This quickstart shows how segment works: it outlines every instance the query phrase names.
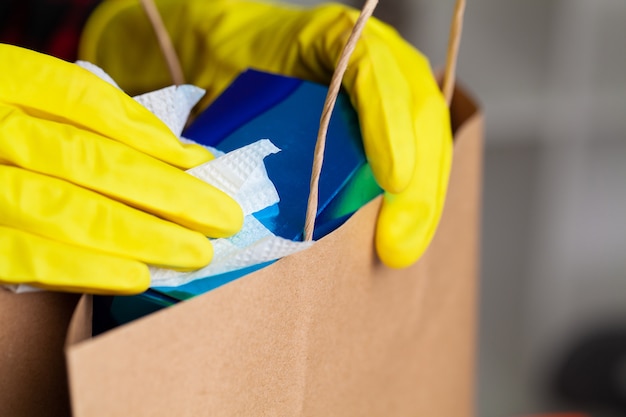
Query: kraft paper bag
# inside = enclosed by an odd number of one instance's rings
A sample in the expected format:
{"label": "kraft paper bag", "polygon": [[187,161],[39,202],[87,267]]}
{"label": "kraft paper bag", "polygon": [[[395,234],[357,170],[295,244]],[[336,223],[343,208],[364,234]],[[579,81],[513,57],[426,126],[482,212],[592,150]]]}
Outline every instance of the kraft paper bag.
{"label": "kraft paper bag", "polygon": [[451,109],[455,140],[454,160],[444,212],[433,242],[420,260],[409,269],[391,270],[378,261],[373,244],[376,218],[381,202],[380,197],[359,210],[349,221],[308,249],[210,292],[92,338],[84,337],[89,323],[89,296],[84,296],[71,321],[66,354],[72,412],[75,417],[126,416],[469,416],[473,415],[479,223],[483,118],[474,101],[457,87]]}

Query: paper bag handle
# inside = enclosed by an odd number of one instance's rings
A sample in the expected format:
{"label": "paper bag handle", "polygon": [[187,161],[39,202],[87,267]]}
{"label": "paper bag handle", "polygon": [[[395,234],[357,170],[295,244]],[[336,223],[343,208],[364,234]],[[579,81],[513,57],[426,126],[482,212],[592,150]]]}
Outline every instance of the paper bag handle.
{"label": "paper bag handle", "polygon": [[170,37],[164,24],[161,16],[153,0],[140,0],[140,2],[156,36],[162,53],[165,59],[173,84],[178,86],[179,85],[185,84],[184,75],[181,64]]}
{"label": "paper bag handle", "polygon": [[[304,241],[312,241],[318,202],[318,186],[324,155],[324,151],[328,127],[332,113],[341,85],[342,79],[348,64],[349,59],[364,28],[366,22],[371,16],[379,0],[366,0],[361,12],[343,49],[332,77],[322,112],[315,149],[310,184],[310,190],[304,228]],[[442,92],[449,108],[454,89],[457,57],[462,30],[462,26],[466,0],[457,0],[451,24],[444,75],[442,86]]]}

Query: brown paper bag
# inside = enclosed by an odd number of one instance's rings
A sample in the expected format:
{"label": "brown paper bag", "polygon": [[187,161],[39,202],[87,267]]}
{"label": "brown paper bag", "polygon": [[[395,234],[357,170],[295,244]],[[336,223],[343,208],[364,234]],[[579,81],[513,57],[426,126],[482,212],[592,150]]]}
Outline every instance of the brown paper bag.
{"label": "brown paper bag", "polygon": [[[473,416],[479,206],[483,120],[474,102],[457,88],[451,109],[455,136],[454,160],[447,200],[439,228],[427,252],[413,267],[399,271],[387,268],[378,261],[372,242],[380,198],[359,210],[348,222],[306,251],[285,258],[272,265],[191,300],[143,318],[92,339],[70,341],[67,353],[72,408],[74,417],[121,416],[264,416]],[[78,308],[74,320],[84,320],[84,311]]]}
{"label": "brown paper bag", "polygon": [[14,294],[0,289],[0,416],[68,416],[69,409],[63,347],[66,343],[67,370],[70,378],[72,411],[75,416],[160,415],[329,415],[473,416],[474,349],[479,207],[483,118],[472,99],[457,88],[451,108],[455,142],[454,159],[445,210],[433,242],[419,262],[407,270],[390,270],[379,263],[373,249],[374,228],[380,198],[364,207],[344,225],[305,252],[290,256],[264,269],[190,301],[159,312],[94,338],[90,338],[91,298],[58,293]]}

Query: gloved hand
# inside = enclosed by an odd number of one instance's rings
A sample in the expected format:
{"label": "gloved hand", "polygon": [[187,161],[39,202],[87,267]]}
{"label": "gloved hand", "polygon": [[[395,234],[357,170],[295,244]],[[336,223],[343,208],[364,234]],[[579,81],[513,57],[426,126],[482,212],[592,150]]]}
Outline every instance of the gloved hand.
{"label": "gloved hand", "polygon": [[206,236],[221,237],[235,233],[241,227],[243,216],[239,205],[225,194],[184,172],[181,168],[190,168],[211,159],[212,155],[200,146],[183,145],[166,126],[151,113],[124,93],[80,67],[51,57],[16,47],[0,44],[0,184],[0,192],[0,283],[11,284],[25,283],[51,289],[126,294],[141,292],[148,287],[150,277],[146,263],[182,269],[196,269],[208,264],[212,256],[212,248]]}
{"label": "gloved hand", "polygon": [[[391,28],[374,19],[369,21],[348,66],[343,82],[359,115],[366,153],[377,181],[386,192],[378,221],[376,243],[379,256],[390,267],[404,267],[418,259],[432,238],[442,211],[451,163],[452,143],[448,110],[426,59],[406,42]],[[358,15],[356,11],[340,5],[325,5],[309,9],[238,0],[162,0],[157,3],[180,58],[187,81],[208,90],[207,101],[213,100],[241,71],[250,67],[328,84],[339,55]],[[169,84],[169,77],[153,31],[136,0],[106,1],[93,15],[84,33],[81,48],[82,58],[103,67],[126,91],[141,92]]]}

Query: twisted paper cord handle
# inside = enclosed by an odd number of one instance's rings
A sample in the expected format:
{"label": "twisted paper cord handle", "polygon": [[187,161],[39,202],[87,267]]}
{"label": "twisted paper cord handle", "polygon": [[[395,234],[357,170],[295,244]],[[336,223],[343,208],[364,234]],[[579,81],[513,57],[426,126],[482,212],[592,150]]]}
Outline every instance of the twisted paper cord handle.
{"label": "twisted paper cord handle", "polygon": [[442,86],[442,91],[449,108],[451,103],[455,84],[456,67],[460,42],[462,32],[466,1],[464,0],[457,0],[454,12],[450,30],[445,70]]}
{"label": "twisted paper cord handle", "polygon": [[344,73],[347,67],[350,56],[354,50],[367,21],[372,14],[379,0],[366,0],[362,10],[343,49],[335,70],[332,76],[322,112],[318,134],[314,153],[314,157],[310,182],[310,189],[305,220],[304,231],[304,240],[308,241],[312,240],[315,220],[318,204],[319,179],[323,162],[326,139],[329,124],[332,113],[341,85]]}
{"label": "twisted paper cord handle", "polygon": [[177,85],[181,85],[185,83],[182,67],[179,59],[174,48],[170,37],[166,29],[161,16],[153,0],[139,0],[148,18],[157,38],[161,51],[164,56],[173,84]]}

